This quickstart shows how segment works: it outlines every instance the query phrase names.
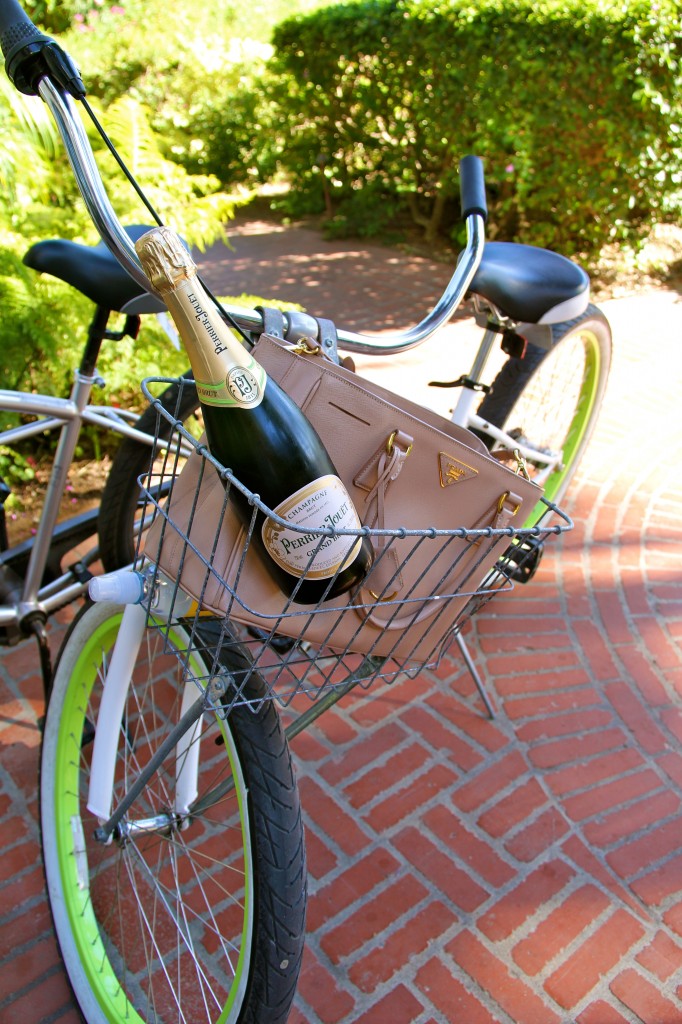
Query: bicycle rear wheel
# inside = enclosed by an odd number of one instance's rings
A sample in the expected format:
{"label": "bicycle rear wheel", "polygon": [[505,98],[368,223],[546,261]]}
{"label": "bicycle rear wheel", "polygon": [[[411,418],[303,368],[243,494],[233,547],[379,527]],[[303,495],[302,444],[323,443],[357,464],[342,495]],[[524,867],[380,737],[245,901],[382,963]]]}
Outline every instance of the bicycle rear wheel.
{"label": "bicycle rear wheel", "polygon": [[[152,448],[131,438],[125,438],[115,456],[103,491],[98,520],[98,532],[100,556],[104,571],[111,572],[129,565],[134,560],[141,517],[144,513],[145,503],[142,499],[139,479],[149,471]],[[199,414],[200,406],[195,386],[185,382],[181,389],[175,384],[169,386],[159,397],[162,407],[183,423],[197,438],[201,432],[201,426],[192,424]],[[159,417],[155,408],[149,406],[134,424],[137,430],[154,437],[158,429],[160,439],[167,439],[171,432],[171,423],[163,417]],[[183,375],[188,382],[190,373]]]}
{"label": "bicycle rear wheel", "polygon": [[[116,1021],[256,1022],[284,1024],[293,998],[303,947],[305,900],[305,858],[299,802],[287,746],[273,703],[265,701],[258,712],[238,706],[225,718],[206,712],[191,740],[199,745],[198,792],[188,814],[178,815],[174,795],[190,756],[171,754],[134,803],[108,846],[94,839],[95,819],[86,808],[92,745],[103,676],[122,619],[121,607],[98,603],[85,608],[72,627],[60,655],[44,729],[40,795],[43,851],[49,898],[59,944],[75,996],[88,1024]],[[119,728],[114,800],[115,805],[178,718],[184,683],[179,663],[156,630],[146,629],[121,723],[98,723],[98,728]],[[178,625],[170,633],[171,643],[186,649],[186,632]],[[231,651],[234,672],[244,665],[239,654]],[[196,675],[206,671],[204,664],[195,664]],[[258,682],[248,695],[258,697]]]}
{"label": "bicycle rear wheel", "polygon": [[[577,469],[595,427],[607,382],[611,359],[612,341],[608,322],[597,306],[591,305],[580,318],[553,327],[553,347],[548,351],[530,344],[523,359],[509,357],[478,409],[478,415],[540,453],[561,453],[560,463],[543,483],[545,497],[556,504],[561,501]],[[542,471],[542,462],[528,459],[529,475],[535,476]],[[494,443],[488,434],[482,438],[494,448]]]}

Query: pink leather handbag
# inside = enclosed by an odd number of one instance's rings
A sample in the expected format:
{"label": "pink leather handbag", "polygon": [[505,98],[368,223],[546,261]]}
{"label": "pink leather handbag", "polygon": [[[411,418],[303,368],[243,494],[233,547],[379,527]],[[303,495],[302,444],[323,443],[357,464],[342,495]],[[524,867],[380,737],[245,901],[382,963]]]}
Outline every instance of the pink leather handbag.
{"label": "pink leather handbag", "polygon": [[243,525],[226,498],[226,491],[212,463],[195,451],[177,477],[165,505],[159,509],[145,544],[146,555],[201,603],[201,608],[271,634],[293,637],[333,652],[352,652],[422,664],[436,657],[472,596],[489,586],[500,587],[501,576],[492,584],[491,569],[526,520],[542,494],[540,487],[492,456],[474,434],[324,358],[315,343],[288,346],[264,334],[254,350],[255,357],[299,405],[322,438],[372,540],[376,560],[359,590],[313,608],[288,600],[269,576]]}

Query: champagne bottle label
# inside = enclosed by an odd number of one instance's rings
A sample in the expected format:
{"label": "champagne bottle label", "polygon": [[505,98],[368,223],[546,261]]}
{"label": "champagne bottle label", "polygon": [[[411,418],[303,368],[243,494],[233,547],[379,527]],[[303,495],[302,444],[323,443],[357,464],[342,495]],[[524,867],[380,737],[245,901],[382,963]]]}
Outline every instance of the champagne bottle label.
{"label": "champagne bottle label", "polygon": [[134,244],[146,274],[165,300],[185,345],[194,373],[199,400],[206,405],[255,409],[262,401],[267,379],[265,371],[235,337],[223,321],[198,280],[194,262],[175,234],[166,228],[156,228],[144,235]]}
{"label": "champagne bottle label", "polygon": [[264,386],[249,369],[243,366],[233,366],[223,380],[196,381],[197,394],[202,404],[224,407],[243,407],[254,408],[262,401]]}
{"label": "champagne bottle label", "polygon": [[[262,528],[262,537],[266,550],[280,567],[294,576],[300,577],[305,572],[307,579],[326,579],[332,577],[339,568],[350,566],[359,552],[362,542],[361,538],[345,535],[326,537],[292,530],[268,518]],[[361,529],[361,524],[349,494],[340,479],[333,475],[325,475],[302,487],[273,510],[282,519],[299,528],[321,529],[330,526],[336,529]],[[313,552],[317,552],[311,566],[307,568]]]}
{"label": "champagne bottle label", "polygon": [[[201,359],[200,376],[194,371],[199,400],[208,405],[223,407],[255,408],[262,402],[266,381],[266,372],[250,355],[246,350],[234,342],[227,348],[225,336],[225,328],[222,323],[216,324],[203,306],[193,290],[191,282],[181,282],[176,289],[176,296],[185,296],[199,335],[203,335],[207,344],[200,346]],[[236,344],[239,362],[235,361],[234,345]]]}

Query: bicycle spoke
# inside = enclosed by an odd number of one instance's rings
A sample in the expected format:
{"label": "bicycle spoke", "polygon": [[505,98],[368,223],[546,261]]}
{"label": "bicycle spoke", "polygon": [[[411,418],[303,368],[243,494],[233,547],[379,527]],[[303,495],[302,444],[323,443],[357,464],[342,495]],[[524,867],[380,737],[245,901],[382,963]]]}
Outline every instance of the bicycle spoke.
{"label": "bicycle spoke", "polygon": [[[257,1002],[268,1005],[273,986],[281,986],[277,1001],[291,999],[292,987],[281,968],[291,954],[289,927],[281,950],[272,948],[272,931],[257,924],[258,895],[254,877],[254,857],[259,856],[259,890],[266,885],[268,907],[280,898],[280,889],[294,893],[304,867],[298,799],[281,800],[294,784],[288,752],[271,705],[264,708],[265,724],[249,711],[242,712],[238,748],[232,721],[200,707],[197,727],[191,709],[201,703],[186,686],[181,664],[189,642],[181,624],[169,633],[181,652],[180,660],[168,648],[169,639],[150,627],[133,662],[133,675],[119,722],[98,722],[106,666],[122,621],[120,608],[86,608],[74,655],[56,679],[56,702],[48,712],[51,772],[44,771],[44,779],[55,779],[53,790],[40,793],[45,835],[55,835],[55,857],[45,845],[46,869],[62,895],[52,902],[60,944],[86,1019],[97,1024],[183,1022],[187,1024],[237,1024],[254,992],[247,983],[255,941],[272,964]],[[93,747],[87,722],[114,729],[117,738],[113,780],[113,808],[127,807],[106,843],[97,839],[97,822],[87,809]],[[255,817],[273,825],[259,840],[266,856],[261,856],[251,834],[251,800],[260,801]],[[303,918],[298,897],[293,897],[289,913],[299,929],[294,972],[300,963]],[[209,678],[198,652],[190,654],[194,678]],[[207,813],[183,809],[195,794]],[[241,744],[249,750],[247,783]]]}
{"label": "bicycle spoke", "polygon": [[[147,881],[151,881],[156,913],[156,898],[158,897],[171,922],[175,927],[175,934],[178,945],[182,942],[183,948],[189,955],[195,966],[197,977],[201,979],[203,991],[204,985],[209,987],[208,978],[196,952],[189,928],[184,915],[184,905],[178,894],[178,902],[182,908],[181,912],[174,911],[168,898],[154,882],[154,875],[137,850],[135,850],[142,873],[147,874]],[[176,991],[179,983],[173,984],[166,962],[166,957],[156,937],[157,928],[150,925],[138,889],[137,881],[130,857],[124,859],[131,887],[137,896],[137,902],[140,918],[144,926],[139,932],[148,937],[157,955],[156,962],[160,965],[162,974],[165,978],[182,1020],[185,1020]],[[154,990],[154,979],[156,974],[151,957],[147,959],[147,974],[149,991]],[[221,1005],[218,997],[214,996],[215,1007],[218,1011]],[[180,955],[175,958],[179,971]],[[207,1020],[211,1020],[207,1011]]]}

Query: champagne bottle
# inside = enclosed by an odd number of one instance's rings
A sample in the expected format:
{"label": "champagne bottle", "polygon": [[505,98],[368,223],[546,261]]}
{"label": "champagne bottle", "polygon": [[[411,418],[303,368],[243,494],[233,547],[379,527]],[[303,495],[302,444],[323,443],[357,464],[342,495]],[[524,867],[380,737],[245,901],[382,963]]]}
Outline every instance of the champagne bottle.
{"label": "champagne bottle", "polygon": [[[297,405],[260,366],[220,317],[214,303],[197,278],[197,268],[176,234],[164,227],[147,232],[135,244],[144,271],[166,302],[189,356],[203,413],[207,441],[211,453],[276,514],[299,529],[289,529],[264,516],[260,517],[252,536],[268,570],[285,594],[295,593],[296,603],[312,604],[335,597],[359,584],[372,566],[373,552],[368,538],[343,535],[324,537],[304,531],[332,526],[338,529],[357,529],[362,526],[351,499],[317,433]],[[247,525],[252,519],[252,508],[237,489],[233,488],[235,507]]]}

